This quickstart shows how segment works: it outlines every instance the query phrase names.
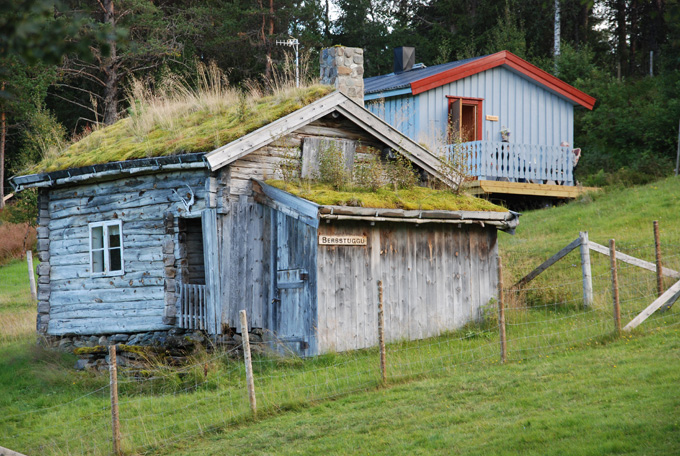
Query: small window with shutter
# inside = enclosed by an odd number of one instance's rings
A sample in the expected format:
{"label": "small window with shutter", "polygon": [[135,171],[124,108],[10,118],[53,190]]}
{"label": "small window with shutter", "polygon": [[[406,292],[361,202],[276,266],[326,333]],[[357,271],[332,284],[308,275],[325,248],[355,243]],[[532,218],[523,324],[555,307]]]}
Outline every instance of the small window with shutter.
{"label": "small window with shutter", "polygon": [[448,143],[461,142],[468,142],[482,140],[482,115],[483,99],[477,98],[447,96],[448,100],[449,126],[448,124]]}

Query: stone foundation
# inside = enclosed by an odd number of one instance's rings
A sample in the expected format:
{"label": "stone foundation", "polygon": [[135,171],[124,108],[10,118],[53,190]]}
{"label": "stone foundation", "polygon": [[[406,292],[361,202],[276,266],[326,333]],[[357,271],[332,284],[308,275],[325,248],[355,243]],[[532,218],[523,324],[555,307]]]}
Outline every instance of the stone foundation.
{"label": "stone foundation", "polygon": [[[243,338],[234,331],[212,338],[202,331],[174,328],[167,331],[157,331],[129,334],[89,335],[43,336],[42,344],[60,351],[74,353],[79,357],[74,368],[81,370],[85,369],[103,371],[108,371],[108,346],[117,345],[117,361],[120,368],[142,369],[148,365],[150,359],[173,365],[181,365],[185,363],[188,356],[200,350],[212,351],[219,347],[228,350],[239,348],[233,352],[234,357],[243,356],[240,347]],[[263,333],[261,329],[253,328],[249,336],[252,353],[264,353],[266,344],[263,340]]]}

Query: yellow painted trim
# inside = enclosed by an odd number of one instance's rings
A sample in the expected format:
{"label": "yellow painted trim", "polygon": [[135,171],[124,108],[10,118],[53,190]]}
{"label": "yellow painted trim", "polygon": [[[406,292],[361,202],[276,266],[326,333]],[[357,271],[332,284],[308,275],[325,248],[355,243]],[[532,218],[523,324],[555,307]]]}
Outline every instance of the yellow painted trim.
{"label": "yellow painted trim", "polygon": [[468,191],[474,195],[489,194],[510,194],[567,198],[575,198],[584,193],[591,191],[598,191],[599,189],[595,187],[569,186],[512,182],[500,181],[477,180],[469,182],[466,186],[468,187]]}

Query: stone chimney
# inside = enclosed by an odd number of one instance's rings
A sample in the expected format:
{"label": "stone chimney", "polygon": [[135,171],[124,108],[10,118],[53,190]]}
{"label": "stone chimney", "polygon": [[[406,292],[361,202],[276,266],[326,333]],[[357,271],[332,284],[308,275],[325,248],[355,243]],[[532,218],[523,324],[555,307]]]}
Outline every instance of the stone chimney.
{"label": "stone chimney", "polygon": [[341,46],[334,46],[334,47],[323,49],[320,58],[320,75],[322,84],[331,85],[355,101],[362,106],[364,105],[364,87],[363,76],[364,72],[363,65],[364,60],[363,49],[359,48],[352,48]]}

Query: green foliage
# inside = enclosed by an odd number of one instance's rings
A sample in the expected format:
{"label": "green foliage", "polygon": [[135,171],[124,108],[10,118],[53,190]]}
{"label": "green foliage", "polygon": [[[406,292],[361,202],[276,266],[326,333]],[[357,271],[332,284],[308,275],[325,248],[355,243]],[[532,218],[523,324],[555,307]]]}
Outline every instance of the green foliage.
{"label": "green foliage", "polygon": [[24,166],[28,166],[36,164],[44,158],[52,154],[57,154],[65,148],[66,129],[60,124],[52,113],[43,108],[39,108],[29,115],[26,129],[24,131],[24,138],[21,158]]}
{"label": "green foliage", "polygon": [[283,181],[287,183],[292,182],[300,178],[301,166],[301,152],[299,148],[286,148],[284,151],[280,160],[277,164],[277,171],[281,174]]}
{"label": "green foliage", "polygon": [[10,204],[6,205],[4,209],[0,213],[0,222],[5,221],[14,224],[21,224],[26,223],[31,226],[35,226],[37,222],[38,211],[37,208],[37,189],[28,189],[17,194],[13,197]]}
{"label": "green foliage", "polygon": [[490,54],[503,50],[507,50],[520,57],[525,59],[528,57],[526,39],[522,22],[511,9],[510,4],[506,2],[504,11],[497,25],[491,29],[490,35],[485,49],[485,53]]}
{"label": "green foliage", "polygon": [[492,211],[506,212],[508,210],[483,199],[465,195],[458,195],[446,190],[438,190],[416,186],[411,188],[395,190],[390,184],[376,190],[368,188],[344,188],[340,191],[328,183],[292,184],[275,180],[268,180],[268,184],[322,205],[339,205],[380,208],[396,208],[410,210],[437,210]]}
{"label": "green foliage", "polygon": [[365,152],[364,156],[355,158],[352,173],[352,182],[355,188],[373,190],[377,190],[383,187],[388,186],[395,191],[402,189],[408,190],[418,185],[420,179],[410,159],[401,153],[396,153],[394,157],[383,160],[379,151],[369,147]]}
{"label": "green foliage", "polygon": [[[55,14],[55,10],[62,11],[66,8],[60,0],[21,0],[3,3],[3,13],[0,17],[0,62],[6,57],[11,56],[25,63],[32,65],[39,64],[59,64],[66,53],[74,52],[90,57],[89,40],[96,36],[92,34],[92,30],[86,29],[82,17],[77,15],[68,19],[59,14]],[[3,77],[11,73],[4,63],[0,63],[0,72]]]}
{"label": "green foliage", "polygon": [[416,172],[410,159],[401,153],[396,153],[394,158],[389,160],[385,164],[385,173],[387,182],[393,187],[395,191],[402,189],[406,189],[406,190],[414,188],[419,183],[419,177]]}
{"label": "green foliage", "polygon": [[[584,46],[578,49],[566,42],[561,45],[561,52],[557,62],[558,75],[560,79],[574,86],[582,86],[586,80],[598,79],[603,77],[602,70],[595,64],[595,54],[589,46]],[[552,70],[553,63],[551,58],[549,70]]]}
{"label": "green foliage", "polygon": [[347,185],[348,181],[349,173],[346,166],[346,159],[341,148],[339,148],[335,142],[330,142],[326,147],[322,148],[318,152],[318,172],[314,177],[318,182],[330,184],[333,188],[337,190]]}
{"label": "green foliage", "polygon": [[[438,170],[450,183],[454,185],[451,189],[455,194],[460,194],[464,191],[464,183],[472,179],[467,168],[469,152],[465,148],[462,138],[458,137],[453,139],[452,143],[453,147],[450,151],[445,151],[439,157],[440,162]],[[438,182],[437,185],[446,185]]]}
{"label": "green foliage", "polygon": [[379,151],[375,150],[371,150],[363,159],[356,158],[352,170],[352,182],[357,187],[375,191],[384,186],[386,182],[385,170],[381,161]]}
{"label": "green foliage", "polygon": [[602,170],[605,174],[618,173],[616,181],[625,176],[621,169],[630,171],[629,184],[644,182],[672,173],[677,149],[678,120],[680,116],[680,71],[652,78],[618,81],[606,76],[597,76],[579,83],[581,89],[597,98],[598,102],[595,109],[589,112],[577,112],[575,118],[575,146],[584,148],[583,156],[577,170],[577,178],[583,179]]}

